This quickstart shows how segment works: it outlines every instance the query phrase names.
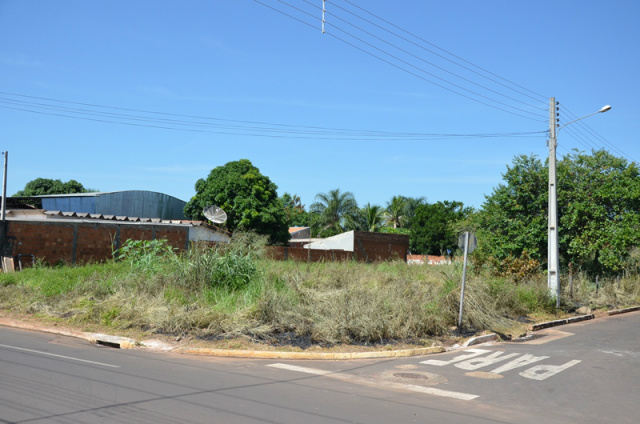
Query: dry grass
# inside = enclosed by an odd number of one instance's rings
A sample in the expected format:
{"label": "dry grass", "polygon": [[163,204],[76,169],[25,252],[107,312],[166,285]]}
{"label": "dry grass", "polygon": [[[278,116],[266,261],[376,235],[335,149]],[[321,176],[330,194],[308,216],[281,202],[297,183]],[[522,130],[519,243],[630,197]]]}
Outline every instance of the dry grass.
{"label": "dry grass", "polygon": [[[444,266],[409,266],[402,261],[377,264],[278,262],[259,258],[255,250],[247,249],[245,239],[243,248],[227,248],[223,251],[195,249],[185,256],[165,255],[152,263],[145,259],[144,270],[126,262],[62,268],[35,268],[11,275],[0,275],[0,307],[6,310],[51,317],[71,325],[123,332],[141,332],[200,340],[208,340],[233,346],[257,343],[272,348],[287,346],[297,349],[330,348],[335,345],[372,346],[397,346],[403,343],[431,346],[433,339],[451,336],[458,319],[461,275],[460,264]],[[558,312],[548,294],[545,277],[541,275],[516,283],[510,279],[473,275],[468,277],[465,293],[464,329],[476,331],[490,330],[508,336],[517,336],[526,331],[526,316],[551,317]],[[633,277],[603,284],[598,288],[584,277],[574,281],[573,300],[569,299],[567,286],[563,298],[571,309],[575,306],[608,307],[636,304],[640,301],[640,278]]]}

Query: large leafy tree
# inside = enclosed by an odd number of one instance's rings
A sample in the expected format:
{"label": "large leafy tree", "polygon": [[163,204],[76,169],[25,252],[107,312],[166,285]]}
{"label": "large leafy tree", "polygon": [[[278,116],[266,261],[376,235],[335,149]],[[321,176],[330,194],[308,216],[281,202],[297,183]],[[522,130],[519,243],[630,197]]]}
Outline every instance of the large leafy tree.
{"label": "large leafy tree", "polygon": [[283,207],[287,224],[289,227],[298,226],[308,226],[309,224],[308,213],[303,205],[299,196],[290,194],[285,192],[279,199],[279,200]]}
{"label": "large leafy tree", "polygon": [[631,248],[640,244],[640,172],[636,164],[614,156],[602,149],[589,155],[574,152],[564,157],[558,165],[558,190],[560,250],[564,253],[565,261],[569,261],[581,268],[592,273],[615,273],[621,270]]}
{"label": "large leafy tree", "polygon": [[332,236],[344,232],[347,227],[347,223],[357,214],[358,210],[357,203],[352,193],[347,191],[342,193],[339,188],[325,193],[316,194],[315,201],[309,209],[312,216],[312,227],[314,234],[324,237]]}
{"label": "large leafy tree", "polygon": [[[576,267],[592,273],[615,273],[622,268],[631,248],[640,244],[640,172],[636,164],[614,156],[603,150],[588,153],[574,152],[565,156],[557,164],[558,185],[559,247],[562,267],[570,263]],[[525,250],[532,258],[547,262],[548,169],[536,156],[518,156],[503,176],[505,183],[499,186],[487,197],[482,209],[474,218],[479,237],[479,253],[501,259],[511,256],[521,256]]]}
{"label": "large leafy tree", "polygon": [[474,217],[476,222],[479,240],[478,255],[488,255],[499,259],[503,259],[509,256],[520,257],[526,249],[531,258],[539,260],[546,260],[547,250],[547,232],[548,190],[548,171],[538,157],[534,156],[519,155],[515,157],[512,164],[503,175],[504,183],[497,186],[491,195],[487,196],[480,212]]}
{"label": "large leafy tree", "polygon": [[424,197],[404,197],[404,209],[405,223],[406,227],[410,228],[412,226],[413,220],[415,216],[416,211],[419,206],[427,204],[427,199]]}
{"label": "large leafy tree", "polygon": [[471,208],[465,207],[462,202],[452,201],[445,201],[432,204],[424,204],[417,207],[416,209],[410,236],[410,247],[412,252],[424,254],[439,255],[446,254],[448,250],[454,251],[457,245],[457,237],[456,224],[466,218],[471,212]]}
{"label": "large leafy tree", "polygon": [[268,235],[272,244],[286,243],[289,238],[288,228],[283,207],[277,196],[277,187],[268,177],[261,174],[259,170],[247,158],[214,168],[206,179],[200,179],[195,183],[196,194],[187,204],[184,209],[185,215],[194,219],[204,219],[202,211],[207,206],[215,204],[227,212],[227,221],[221,226],[232,232],[237,230],[248,231],[254,231],[259,234]]}
{"label": "large leafy tree", "polygon": [[64,194],[83,193],[89,191],[84,188],[82,184],[73,179],[63,183],[60,179],[54,179],[38,178],[28,182],[23,190],[18,191],[14,196],[23,197],[45,195]]}

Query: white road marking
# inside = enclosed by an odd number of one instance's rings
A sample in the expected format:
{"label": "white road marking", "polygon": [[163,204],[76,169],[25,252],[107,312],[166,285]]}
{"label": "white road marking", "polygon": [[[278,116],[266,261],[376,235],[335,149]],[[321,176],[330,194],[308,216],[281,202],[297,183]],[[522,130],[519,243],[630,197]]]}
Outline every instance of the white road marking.
{"label": "white road marking", "polygon": [[545,365],[541,365],[535,366],[531,368],[520,373],[521,376],[532,379],[541,381],[569,368],[581,362],[580,360],[573,360],[559,366]]}
{"label": "white road marking", "polygon": [[0,344],[0,348],[1,347],[27,352],[48,356],[60,358],[65,359],[102,366],[115,368],[119,368],[119,366],[115,365],[86,360],[78,358],[71,357],[45,352],[23,348],[19,347]]}
{"label": "white road marking", "polygon": [[[465,353],[457,356],[448,361],[440,360],[428,360],[420,362],[423,364],[439,366],[454,365],[455,367],[471,371],[492,365],[510,358],[517,357],[505,364],[489,372],[498,374],[535,363],[550,357],[546,356],[534,356],[530,354],[524,354],[518,358],[519,353],[514,353],[503,355],[503,351],[492,351],[481,349],[467,349]],[[550,365],[537,365],[518,374],[523,377],[540,381],[544,380],[581,362],[580,360],[574,360],[560,366]],[[601,351],[605,353],[617,354],[620,352],[609,352]],[[484,354],[489,354],[485,356],[480,356]]]}
{"label": "white road marking", "polygon": [[332,373],[329,371],[318,369],[306,367],[302,367],[298,366],[279,363],[275,363],[267,365],[267,366],[275,368],[283,369],[292,371],[296,371],[310,374],[319,375],[327,375]]}
{"label": "white road marking", "polygon": [[463,362],[456,363],[454,366],[463,369],[472,371],[481,368],[500,362],[520,354],[514,353],[503,355],[501,355],[505,352],[500,351],[496,351],[491,354],[484,357],[470,359]]}
{"label": "white road marking", "polygon": [[[266,366],[287,370],[301,372],[309,374],[318,375],[353,383],[371,386],[379,386],[378,383],[367,379],[351,375],[312,368],[278,363],[273,363]],[[427,387],[390,382],[385,382],[383,387],[403,390],[407,390],[432,395],[451,398],[461,400],[472,400],[478,397],[477,395],[443,390],[431,387]]]}
{"label": "white road marking", "polygon": [[491,373],[499,374],[506,371],[532,364],[539,361],[550,358],[547,356],[541,356],[537,357],[530,354],[526,354],[513,360],[502,366],[491,371]]}
{"label": "white road marking", "polygon": [[599,352],[605,353],[607,354],[611,354],[619,357],[630,356],[634,358],[638,358],[640,357],[640,353],[639,352],[629,351],[610,351],[600,350]]}
{"label": "white road marking", "polygon": [[429,360],[423,361],[420,363],[425,364],[439,366],[444,366],[472,358],[481,355],[485,353],[489,353],[492,351],[481,349],[467,349],[465,354],[459,355],[448,361],[438,360]]}

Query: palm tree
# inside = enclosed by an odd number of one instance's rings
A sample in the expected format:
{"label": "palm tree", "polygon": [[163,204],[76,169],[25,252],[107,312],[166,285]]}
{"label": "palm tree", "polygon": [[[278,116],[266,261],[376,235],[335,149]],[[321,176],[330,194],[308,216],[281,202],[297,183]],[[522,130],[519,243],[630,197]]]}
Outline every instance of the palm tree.
{"label": "palm tree", "polygon": [[323,236],[330,236],[343,232],[348,219],[352,219],[358,210],[357,203],[351,192],[341,192],[339,188],[325,193],[316,194],[315,201],[310,207],[310,213],[314,215],[313,224],[315,234]]}
{"label": "palm tree", "polygon": [[384,211],[381,206],[375,205],[371,206],[369,202],[361,211],[365,218],[366,227],[365,231],[374,232],[378,231],[383,224],[384,220]]}
{"label": "palm tree", "polygon": [[415,215],[415,212],[418,206],[427,204],[427,199],[424,197],[415,198],[409,197],[405,197],[406,205],[405,203],[404,213],[405,219],[404,226],[410,227],[413,219]]}
{"label": "palm tree", "polygon": [[387,225],[391,226],[395,229],[403,226],[404,222],[406,219],[405,215],[406,199],[404,196],[394,196],[391,201],[387,202],[387,206],[385,212],[386,221]]}
{"label": "palm tree", "polygon": [[347,229],[352,230],[372,232],[377,232],[383,224],[384,220],[384,211],[381,206],[368,204],[363,208],[359,209],[357,214],[347,219]]}

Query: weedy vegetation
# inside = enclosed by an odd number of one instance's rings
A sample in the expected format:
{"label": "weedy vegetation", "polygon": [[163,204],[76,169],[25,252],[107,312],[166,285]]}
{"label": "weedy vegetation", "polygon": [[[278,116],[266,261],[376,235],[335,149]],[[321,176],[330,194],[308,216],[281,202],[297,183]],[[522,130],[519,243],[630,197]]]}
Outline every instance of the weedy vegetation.
{"label": "weedy vegetation", "polygon": [[[424,345],[436,338],[453,334],[458,318],[462,265],[411,266],[402,261],[371,264],[344,262],[310,263],[268,260],[265,239],[252,234],[236,234],[231,243],[217,246],[193,245],[187,252],[177,253],[164,241],[128,241],[115,255],[117,259],[106,263],[71,266],[49,267],[39,263],[18,273],[0,275],[0,307],[6,310],[52,318],[85,328],[129,330],[213,340],[241,338],[272,345],[295,345],[303,347],[314,345],[411,343]],[[571,287],[564,283],[563,310],[556,310],[554,300],[549,297],[544,274],[539,272],[516,273],[513,278],[503,272],[496,274],[479,267],[468,273],[465,294],[464,328],[473,331],[495,331],[507,337],[523,334],[531,317],[550,317],[586,306],[592,309],[630,305],[640,301],[640,281],[637,273],[628,273],[623,278],[595,283],[585,275],[574,275]]]}

